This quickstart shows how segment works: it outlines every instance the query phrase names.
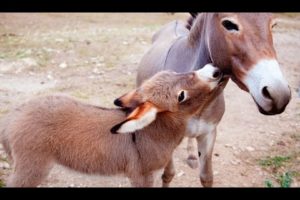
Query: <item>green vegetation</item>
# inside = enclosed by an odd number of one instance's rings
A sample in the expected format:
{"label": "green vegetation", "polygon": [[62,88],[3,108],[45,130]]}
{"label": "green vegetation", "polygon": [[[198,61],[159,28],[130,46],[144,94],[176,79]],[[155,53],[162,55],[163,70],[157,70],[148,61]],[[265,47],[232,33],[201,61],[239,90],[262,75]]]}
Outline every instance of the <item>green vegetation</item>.
{"label": "green vegetation", "polygon": [[259,163],[261,166],[266,167],[270,167],[275,170],[276,170],[281,167],[285,165],[285,163],[289,161],[292,158],[289,156],[276,156],[272,157],[268,157],[265,159],[260,160]]}

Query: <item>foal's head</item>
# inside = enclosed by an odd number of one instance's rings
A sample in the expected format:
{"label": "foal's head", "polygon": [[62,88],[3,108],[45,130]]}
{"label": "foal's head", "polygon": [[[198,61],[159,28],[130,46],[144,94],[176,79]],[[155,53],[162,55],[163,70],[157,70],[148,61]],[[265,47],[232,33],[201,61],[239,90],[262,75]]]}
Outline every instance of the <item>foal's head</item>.
{"label": "foal's head", "polygon": [[116,99],[114,103],[119,106],[133,109],[125,121],[115,126],[111,131],[115,133],[124,133],[133,132],[142,128],[148,125],[155,120],[158,113],[167,112],[183,117],[190,116],[206,105],[206,103],[214,98],[217,91],[224,85],[221,72],[210,64],[207,64],[205,67],[197,71],[182,74],[169,71],[163,71],[158,73],[148,80],[143,83],[140,87]]}

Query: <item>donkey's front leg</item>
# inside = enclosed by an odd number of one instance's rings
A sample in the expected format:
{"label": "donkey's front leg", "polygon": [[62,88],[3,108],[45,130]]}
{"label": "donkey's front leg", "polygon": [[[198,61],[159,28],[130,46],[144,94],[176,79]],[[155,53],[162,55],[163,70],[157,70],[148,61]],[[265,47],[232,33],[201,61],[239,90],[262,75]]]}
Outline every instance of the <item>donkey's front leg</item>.
{"label": "donkey's front leg", "polygon": [[210,131],[203,135],[198,136],[196,139],[197,139],[198,147],[198,153],[200,164],[200,180],[203,186],[206,187],[212,187],[213,183],[213,178],[212,161],[212,157],[213,149],[216,137],[216,127],[215,125]]}
{"label": "donkey's front leg", "polygon": [[164,169],[164,171],[161,178],[162,178],[162,187],[169,187],[169,185],[173,178],[175,174],[175,170],[173,160],[172,156],[170,160]]}

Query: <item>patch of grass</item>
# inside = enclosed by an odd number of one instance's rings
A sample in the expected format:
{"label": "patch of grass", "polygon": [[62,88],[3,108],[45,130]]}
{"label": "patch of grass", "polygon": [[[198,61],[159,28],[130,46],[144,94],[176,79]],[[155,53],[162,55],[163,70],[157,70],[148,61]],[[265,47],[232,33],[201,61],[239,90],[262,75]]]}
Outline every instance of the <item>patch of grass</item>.
{"label": "patch of grass", "polygon": [[273,188],[274,187],[272,181],[270,180],[265,180],[265,186],[268,188]]}
{"label": "patch of grass", "polygon": [[[293,182],[294,172],[285,172],[283,173],[278,173],[275,175],[273,175],[274,178],[278,185],[278,187],[284,188],[288,188],[290,187],[292,182]],[[265,183],[265,187],[269,188],[273,188],[274,186],[273,182],[269,179],[267,179],[266,181],[265,179],[264,185]],[[277,187],[276,185],[275,187]]]}
{"label": "patch of grass", "polygon": [[276,170],[281,167],[285,165],[286,161],[287,162],[292,158],[289,156],[276,156],[272,157],[268,157],[265,159],[260,160],[259,163],[261,166],[266,167],[271,167],[275,170]]}
{"label": "patch of grass", "polygon": [[293,177],[291,172],[286,172],[282,174],[281,174],[277,177],[277,181],[278,181],[281,187],[286,188],[290,187],[293,180],[292,177]]}
{"label": "patch of grass", "polygon": [[4,187],[5,185],[4,181],[1,179],[0,180],[0,188]]}

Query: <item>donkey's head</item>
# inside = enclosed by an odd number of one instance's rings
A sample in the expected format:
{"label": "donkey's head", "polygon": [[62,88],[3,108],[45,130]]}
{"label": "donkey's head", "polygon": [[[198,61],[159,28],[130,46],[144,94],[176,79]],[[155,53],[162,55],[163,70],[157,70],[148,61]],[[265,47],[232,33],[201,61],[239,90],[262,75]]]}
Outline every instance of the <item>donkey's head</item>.
{"label": "donkey's head", "polygon": [[173,113],[181,117],[189,116],[203,108],[207,102],[213,99],[216,94],[223,86],[222,75],[218,69],[209,64],[208,63],[205,67],[197,71],[181,74],[169,71],[163,71],[158,73],[148,80],[143,83],[140,87],[126,94],[115,100],[115,104],[122,107],[131,108],[133,111],[128,115],[126,120],[115,126],[111,129],[112,133],[129,133],[141,129],[150,124],[156,119],[158,113],[165,112]]}
{"label": "donkey's head", "polygon": [[289,102],[291,97],[291,92],[287,82],[283,76],[279,66],[273,44],[272,33],[272,27],[275,25],[271,14],[263,13],[220,13],[218,14],[209,14],[205,16],[206,26],[206,42],[211,61],[225,72],[228,72],[231,76],[233,81],[242,89],[250,93],[257,105],[261,113],[269,115],[278,114],[282,113]]}

